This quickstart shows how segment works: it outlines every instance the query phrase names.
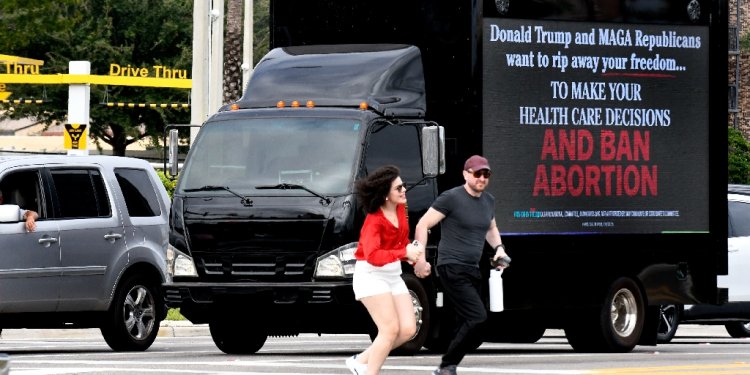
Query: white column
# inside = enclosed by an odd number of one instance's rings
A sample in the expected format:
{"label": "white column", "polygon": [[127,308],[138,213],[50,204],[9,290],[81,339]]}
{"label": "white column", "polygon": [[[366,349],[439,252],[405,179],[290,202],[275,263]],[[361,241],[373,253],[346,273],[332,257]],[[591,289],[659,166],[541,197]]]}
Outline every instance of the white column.
{"label": "white column", "polygon": [[[196,125],[202,124],[208,118],[208,72],[209,62],[208,58],[209,32],[209,22],[210,2],[205,0],[194,0],[193,11],[193,45],[192,68],[191,109],[191,124]],[[191,128],[191,145],[198,132],[199,128]]]}
{"label": "white column", "polygon": [[208,116],[214,114],[223,104],[223,78],[224,74],[223,67],[224,35],[224,0],[212,0],[212,8],[210,12],[210,40],[209,79]]}
{"label": "white column", "polygon": [[[68,155],[88,155],[88,142],[90,114],[90,84],[70,84],[69,88],[68,111],[67,124],[65,124],[65,131],[64,140]],[[69,74],[81,74],[86,75],[90,74],[90,61],[69,61]]]}

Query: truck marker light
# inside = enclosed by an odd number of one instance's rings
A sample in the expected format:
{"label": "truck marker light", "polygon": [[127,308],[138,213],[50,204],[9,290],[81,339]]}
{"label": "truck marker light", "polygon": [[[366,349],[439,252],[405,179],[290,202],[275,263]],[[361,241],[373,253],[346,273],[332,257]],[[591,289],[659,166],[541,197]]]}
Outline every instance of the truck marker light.
{"label": "truck marker light", "polygon": [[235,111],[239,109],[239,105],[235,103],[233,103],[232,105],[231,103],[230,109],[231,111]]}
{"label": "truck marker light", "polygon": [[283,108],[285,107],[285,103],[282,101],[278,101],[276,106],[278,107],[276,108]]}
{"label": "truck marker light", "polygon": [[368,106],[367,102],[364,101],[360,103],[359,108],[361,110],[367,110]]}
{"label": "truck marker light", "polygon": [[312,108],[316,106],[315,105],[314,101],[310,100],[309,99],[306,103],[306,107],[308,108]]}
{"label": "truck marker light", "polygon": [[300,105],[299,101],[295,100],[293,102],[292,100],[291,107],[296,108],[298,108]]}

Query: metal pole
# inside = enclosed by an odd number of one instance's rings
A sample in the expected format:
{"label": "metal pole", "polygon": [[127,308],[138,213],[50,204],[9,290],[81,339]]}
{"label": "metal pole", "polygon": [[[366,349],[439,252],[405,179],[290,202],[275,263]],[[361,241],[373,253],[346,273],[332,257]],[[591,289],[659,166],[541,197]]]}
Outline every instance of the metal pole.
{"label": "metal pole", "polygon": [[243,26],[243,55],[242,72],[243,76],[242,81],[242,91],[243,95],[253,68],[253,52],[254,44],[253,37],[254,33],[253,24],[254,26],[253,17],[253,0],[245,0],[244,19]]}

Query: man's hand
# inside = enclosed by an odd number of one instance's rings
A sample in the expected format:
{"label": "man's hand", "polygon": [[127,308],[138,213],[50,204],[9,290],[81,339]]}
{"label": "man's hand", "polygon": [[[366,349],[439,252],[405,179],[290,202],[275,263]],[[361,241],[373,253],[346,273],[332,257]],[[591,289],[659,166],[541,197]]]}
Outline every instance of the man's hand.
{"label": "man's hand", "polygon": [[431,273],[431,265],[425,259],[421,259],[419,260],[418,260],[414,267],[415,273],[416,276],[420,278],[424,278],[430,275]]}

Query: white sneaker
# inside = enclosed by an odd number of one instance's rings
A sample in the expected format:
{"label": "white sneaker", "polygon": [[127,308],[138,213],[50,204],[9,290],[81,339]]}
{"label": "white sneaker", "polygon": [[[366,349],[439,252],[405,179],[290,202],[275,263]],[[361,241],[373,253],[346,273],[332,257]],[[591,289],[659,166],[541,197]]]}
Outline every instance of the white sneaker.
{"label": "white sneaker", "polygon": [[363,364],[356,360],[357,356],[358,355],[353,355],[353,356],[346,359],[345,363],[346,365],[353,375],[365,375],[367,366],[366,364]]}

